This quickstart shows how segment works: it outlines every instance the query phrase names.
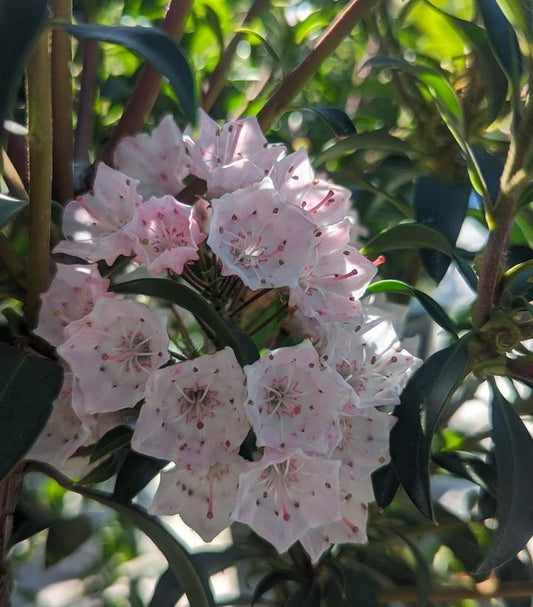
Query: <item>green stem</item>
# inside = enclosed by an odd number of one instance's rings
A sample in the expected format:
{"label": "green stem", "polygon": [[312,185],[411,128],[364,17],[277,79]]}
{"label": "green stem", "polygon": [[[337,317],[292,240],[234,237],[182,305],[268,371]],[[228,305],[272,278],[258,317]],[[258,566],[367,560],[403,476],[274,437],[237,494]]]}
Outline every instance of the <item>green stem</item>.
{"label": "green stem", "polygon": [[[116,128],[101,152],[100,159],[107,164],[112,164],[114,150],[120,139],[126,136],[133,135],[142,129],[148,118],[158,96],[162,79],[161,75],[151,65],[145,65],[135,89]],[[161,29],[178,41],[181,37],[192,6],[192,0],[170,0]]]}
{"label": "green stem", "polygon": [[27,105],[29,136],[29,160],[30,182],[28,273],[28,285],[25,314],[28,327],[32,328],[36,326],[40,301],[38,296],[48,288],[49,278],[49,255],[51,220],[52,150],[51,69],[49,46],[49,33],[45,32],[39,40],[28,64],[27,73]]}
{"label": "green stem", "polygon": [[[53,142],[53,186],[54,198],[64,205],[73,198],[73,141],[72,118],[72,80],[70,70],[70,63],[72,59],[71,41],[69,36],[63,28],[55,28],[52,34],[52,84]],[[72,23],[72,0],[55,0],[53,18]]]}
{"label": "green stem", "polygon": [[272,96],[258,114],[258,120],[263,131],[267,131],[273,123],[283,112],[310,79],[314,76],[325,59],[330,56],[356,25],[378,1],[376,0],[351,0],[345,8],[329,26],[310,52],[286,77]]}

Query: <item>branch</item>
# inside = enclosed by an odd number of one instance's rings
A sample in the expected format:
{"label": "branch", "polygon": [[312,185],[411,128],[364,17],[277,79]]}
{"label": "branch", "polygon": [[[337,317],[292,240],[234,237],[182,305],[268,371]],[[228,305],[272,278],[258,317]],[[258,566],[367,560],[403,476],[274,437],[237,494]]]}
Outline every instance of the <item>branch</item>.
{"label": "branch", "polygon": [[305,85],[315,74],[323,62],[339,45],[348,35],[354,27],[368,12],[376,4],[378,0],[351,0],[347,6],[330,25],[319,39],[312,50],[287,76],[282,82],[276,91],[261,110],[257,117],[263,131],[267,131],[272,124],[277,119]]}
{"label": "branch", "polygon": [[[222,54],[215,68],[209,77],[206,89],[202,96],[202,108],[207,112],[211,109],[220,94],[226,83],[226,77],[229,70],[237,48],[238,44],[244,36],[240,33],[236,33]],[[270,0],[254,0],[242,23],[244,25],[250,22],[270,5]]]}
{"label": "branch", "polygon": [[[101,152],[100,159],[107,164],[112,164],[114,150],[119,140],[124,137],[135,134],[141,130],[151,112],[159,93],[162,77],[151,65],[144,65],[139,80],[119,122],[113,133]],[[161,29],[177,40],[181,38],[192,4],[192,0],[170,0]]]}
{"label": "branch", "polygon": [[28,272],[28,286],[25,311],[27,324],[30,329],[36,325],[40,302],[38,296],[48,288],[49,278],[49,254],[51,221],[52,145],[51,78],[51,68],[49,46],[49,35],[47,31],[39,40],[29,62],[27,70],[27,105],[29,136],[29,159],[30,181]]}
{"label": "branch", "polygon": [[[73,198],[73,144],[72,121],[72,82],[70,70],[70,63],[72,59],[72,54],[70,38],[66,31],[60,28],[55,28],[52,34],[52,83],[53,151],[53,184],[54,198],[64,205]],[[68,22],[72,22],[72,0],[55,0],[54,9],[54,18]]]}

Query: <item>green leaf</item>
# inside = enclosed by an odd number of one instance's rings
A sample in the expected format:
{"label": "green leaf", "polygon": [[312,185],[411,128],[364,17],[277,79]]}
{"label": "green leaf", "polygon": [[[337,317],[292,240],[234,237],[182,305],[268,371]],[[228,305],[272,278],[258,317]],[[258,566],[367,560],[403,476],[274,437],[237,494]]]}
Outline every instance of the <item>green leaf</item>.
{"label": "green leaf", "polygon": [[386,464],[373,472],[371,476],[375,499],[378,507],[383,509],[389,506],[393,500],[400,486],[400,483],[398,477],[391,464]]}
{"label": "green leaf", "polygon": [[474,454],[473,453],[458,451],[443,451],[433,454],[432,458],[441,467],[455,475],[471,481],[493,496],[496,496],[496,470]]}
{"label": "green leaf", "polygon": [[262,596],[277,585],[287,581],[298,581],[302,579],[302,574],[294,569],[277,569],[279,570],[272,571],[268,573],[258,582],[253,594],[251,605],[253,607]]}
{"label": "green leaf", "polygon": [[98,40],[121,45],[139,54],[145,59],[160,73],[167,78],[175,91],[185,116],[190,123],[195,123],[198,104],[197,84],[187,58],[179,44],[163,31],[157,28],[137,26],[133,27],[121,26],[109,26],[90,24],[75,25],[64,22],[53,22],[54,27],[62,27],[70,34],[80,40]]}
{"label": "green leaf", "polygon": [[389,251],[403,249],[433,249],[441,252],[453,258],[453,250],[448,241],[438,232],[432,228],[415,223],[403,223],[384,230],[371,239],[361,250],[361,253],[365,255],[377,255]]}
{"label": "green leaf", "polygon": [[4,194],[0,194],[0,230],[18,215],[17,214],[27,207],[28,201],[16,199]]}
{"label": "green leaf", "polygon": [[204,5],[206,21],[210,26],[216,38],[219,49],[220,54],[222,54],[224,50],[225,45],[224,40],[224,36],[221,25],[219,17],[217,13],[212,7],[207,4]]}
{"label": "green leaf", "polygon": [[298,108],[298,109],[310,111],[314,113],[324,120],[332,130],[337,138],[345,138],[357,134],[354,124],[345,111],[339,108],[323,106],[310,106]]}
{"label": "green leaf", "polygon": [[272,58],[274,62],[280,69],[283,80],[286,76],[286,73],[284,65],[280,57],[271,44],[267,41],[265,37],[258,33],[253,30],[245,28],[240,28],[235,31],[247,36],[251,36],[257,38],[264,46],[268,53]]}
{"label": "green leaf", "polygon": [[401,395],[401,404],[394,409],[398,419],[391,432],[390,445],[392,465],[408,495],[423,515],[434,521],[434,517],[430,494],[429,466],[431,441],[438,425],[441,414],[456,388],[464,376],[468,360],[468,356],[465,341],[459,342],[435,353],[414,373]]}
{"label": "green leaf", "polygon": [[127,426],[121,425],[110,429],[99,441],[94,448],[90,458],[90,463],[91,463],[107,455],[112,454],[121,449],[129,445],[133,434],[132,429]]}
{"label": "green leaf", "polygon": [[359,607],[378,607],[378,600],[372,587],[366,577],[351,567],[345,566],[345,600],[342,606],[349,607],[356,604]]}
{"label": "green leaf", "polygon": [[68,519],[59,519],[52,522],[49,527],[46,543],[45,554],[45,566],[50,567],[70,555],[82,545],[86,541],[90,538],[93,530],[91,521],[85,514]]}
{"label": "green leaf", "polygon": [[215,333],[214,341],[218,348],[229,346],[233,349],[237,358],[242,365],[246,364],[246,357],[241,348],[240,344],[226,324],[207,299],[188,287],[168,279],[148,278],[121,283],[113,286],[111,290],[117,293],[141,294],[159,298],[173,303],[189,311],[194,315],[204,321]]}
{"label": "green leaf", "polygon": [[92,485],[104,482],[112,477],[117,471],[119,466],[119,462],[115,454],[114,454],[96,466],[77,482],[81,485]]}
{"label": "green leaf", "polygon": [[10,117],[10,111],[18,89],[22,82],[22,75],[31,51],[45,25],[47,14],[47,0],[26,0],[22,2],[14,2],[10,0],[0,0],[0,54],[2,58],[0,62],[0,120],[0,145],[4,140],[4,132],[3,128],[4,120]]}
{"label": "green leaf", "polygon": [[533,535],[533,501],[530,490],[533,486],[533,439],[520,417],[502,396],[493,380],[491,382],[493,395],[492,404],[492,435],[498,477],[497,496],[497,513],[498,527],[492,539],[489,551],[474,573],[486,573],[513,558],[526,544]]}
{"label": "green leaf", "polygon": [[59,364],[43,358],[33,358],[5,344],[0,343],[0,428],[4,429],[0,443],[0,481],[11,472],[28,451],[43,429],[51,413],[53,402],[60,390],[63,379],[63,369]]}
{"label": "green leaf", "polygon": [[371,293],[398,292],[409,293],[417,298],[420,303],[433,320],[443,328],[457,338],[457,327],[444,310],[435,300],[425,293],[399,280],[383,280],[369,285],[367,291]]}
{"label": "green leaf", "polygon": [[305,605],[308,598],[309,597],[314,586],[312,580],[306,580],[299,585],[293,593],[292,593],[284,604],[284,607],[302,607]]}
{"label": "green leaf", "polygon": [[130,451],[122,463],[118,472],[113,494],[116,499],[122,502],[127,503],[131,501],[154,477],[168,462],[164,460],[157,459]]}
{"label": "green leaf", "polygon": [[[451,246],[455,245],[467,211],[472,186],[467,182],[454,182],[431,176],[421,176],[416,180],[413,195],[416,221],[421,224],[435,229],[447,239]],[[451,262],[450,257],[438,251],[428,250],[422,250],[420,254],[424,267],[430,276],[438,283],[442,280]]]}
{"label": "green leaf", "polygon": [[412,147],[408,142],[391,135],[385,130],[377,130],[351,135],[327,148],[316,157],[314,162],[315,166],[319,166],[330,160],[334,160],[346,154],[350,154],[360,149],[384,150],[402,153],[406,154],[413,151]]}

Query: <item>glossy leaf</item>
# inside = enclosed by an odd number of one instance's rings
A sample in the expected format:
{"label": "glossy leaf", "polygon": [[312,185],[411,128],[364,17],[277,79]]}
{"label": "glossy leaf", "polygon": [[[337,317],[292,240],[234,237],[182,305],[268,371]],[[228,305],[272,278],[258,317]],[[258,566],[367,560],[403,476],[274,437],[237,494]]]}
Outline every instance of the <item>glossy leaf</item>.
{"label": "glossy leaf", "polygon": [[10,117],[10,111],[17,91],[22,82],[24,69],[33,46],[44,27],[47,16],[47,0],[27,0],[23,2],[12,2],[12,0],[0,0],[0,54],[2,58],[0,65],[0,80],[2,84],[0,88],[0,144],[4,139],[3,121]]}
{"label": "glossy leaf", "polygon": [[394,409],[399,419],[392,429],[390,443],[392,465],[408,495],[423,515],[433,521],[434,517],[430,493],[429,469],[431,441],[436,430],[442,412],[448,401],[465,374],[468,358],[465,342],[459,342],[435,353],[420,367],[410,379],[401,396],[401,404]]}
{"label": "glossy leaf", "polygon": [[164,460],[157,459],[130,451],[122,463],[118,472],[113,494],[116,499],[122,502],[127,503],[131,501],[158,473],[168,462]]}
{"label": "glossy leaf", "polygon": [[371,478],[376,502],[379,507],[384,509],[391,504],[400,486],[400,483],[398,477],[391,464],[386,464],[373,472]]}
{"label": "glossy leaf", "polygon": [[434,321],[444,329],[457,338],[457,328],[445,311],[435,300],[425,293],[399,280],[383,280],[369,285],[367,291],[371,293],[401,292],[410,294],[417,298],[419,302]]}
{"label": "glossy leaf", "polygon": [[486,184],[490,198],[493,204],[497,202],[500,190],[500,179],[503,172],[503,160],[498,156],[485,150],[484,148],[478,145],[473,145],[472,149]]}
{"label": "glossy leaf", "polygon": [[330,160],[336,159],[346,154],[350,154],[361,149],[383,150],[397,152],[406,154],[413,151],[411,145],[406,141],[391,135],[386,130],[377,130],[352,135],[345,138],[329,147],[318,155],[314,162],[315,166],[319,166]]}
{"label": "glossy leaf", "polygon": [[113,454],[96,466],[78,481],[79,484],[89,486],[104,482],[112,477],[117,471],[119,467],[119,462],[115,454]]}
{"label": "glossy leaf", "polygon": [[354,124],[345,111],[339,108],[323,106],[308,106],[300,109],[311,111],[319,116],[329,125],[337,138],[345,138],[356,134],[356,130]]}
{"label": "glossy leaf", "polygon": [[141,294],[159,298],[173,303],[187,310],[204,321],[215,333],[214,342],[221,349],[229,345],[234,351],[237,358],[241,364],[246,364],[246,357],[242,351],[240,344],[226,324],[207,299],[190,288],[167,279],[149,278],[125,282],[113,286],[112,290],[117,293]]}
{"label": "glossy leaf", "polygon": [[374,237],[361,249],[361,253],[367,255],[378,255],[388,251],[406,249],[433,249],[441,252],[453,258],[453,251],[448,241],[438,232],[432,228],[415,223],[404,223],[389,228],[381,232]]}
{"label": "glossy leaf", "polygon": [[90,458],[91,463],[107,455],[109,455],[129,445],[133,433],[132,429],[127,426],[122,425],[113,428],[106,433],[99,441],[94,448]]}
{"label": "glossy leaf", "polygon": [[52,411],[52,404],[59,392],[63,381],[63,369],[59,364],[43,358],[31,357],[3,343],[0,343],[0,419],[0,428],[9,429],[3,432],[0,448],[0,481],[8,475],[28,451],[44,427]]}
{"label": "glossy leaf", "polygon": [[495,383],[491,381],[493,394],[492,403],[492,436],[498,477],[497,496],[497,513],[498,527],[493,536],[488,553],[476,569],[476,573],[486,573],[509,560],[522,550],[533,534],[533,501],[531,497],[531,487],[533,487],[533,439],[520,417],[509,403],[502,397]]}
{"label": "glossy leaf", "polygon": [[343,604],[347,607],[354,605],[361,607],[378,607],[378,600],[367,578],[353,568],[347,566],[345,569],[345,590],[344,594],[345,600]]}
{"label": "glossy leaf", "polygon": [[[454,182],[431,176],[422,176],[415,181],[414,196],[415,219],[421,224],[433,228],[446,238],[453,248],[455,244],[467,211],[471,189],[470,184],[466,182]],[[420,253],[422,262],[429,275],[438,283],[442,280],[451,262],[450,257],[438,251],[423,249]]]}
{"label": "glossy leaf", "polygon": [[494,496],[496,492],[496,470],[477,456],[472,453],[459,451],[443,451],[433,454],[433,460],[441,467],[455,475],[468,480],[476,484],[489,493]]}
{"label": "glossy leaf", "polygon": [[0,194],[0,230],[13,219],[23,210],[27,207],[28,201],[16,199],[4,194]]}
{"label": "glossy leaf", "polygon": [[90,40],[98,40],[121,45],[139,54],[151,64],[157,71],[168,79],[176,94],[187,120],[194,124],[198,105],[196,82],[188,61],[179,44],[163,31],[157,28],[137,26],[133,27],[121,26],[109,26],[90,24],[83,24],[75,25],[63,22],[54,22],[55,27],[63,27],[67,32],[81,41]]}
{"label": "glossy leaf", "polygon": [[91,537],[93,529],[91,520],[86,515],[81,515],[76,517],[68,519],[58,519],[50,524],[47,537],[45,551],[45,566],[50,567],[70,555],[75,551],[86,541]]}
{"label": "glossy leaf", "polygon": [[263,45],[276,64],[280,69],[283,79],[287,75],[282,61],[278,54],[273,47],[262,35],[257,32],[250,29],[241,28],[236,31],[247,36],[251,36],[257,38]]}

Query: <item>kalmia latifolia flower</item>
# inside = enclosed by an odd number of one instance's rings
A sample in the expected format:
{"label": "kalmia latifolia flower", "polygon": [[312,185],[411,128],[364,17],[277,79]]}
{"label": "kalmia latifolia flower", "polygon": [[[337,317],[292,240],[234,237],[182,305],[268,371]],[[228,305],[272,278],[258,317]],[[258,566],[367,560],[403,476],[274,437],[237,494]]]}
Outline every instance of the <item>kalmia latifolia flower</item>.
{"label": "kalmia latifolia flower", "polygon": [[243,406],[246,398],[245,376],[231,348],[227,347],[223,350],[156,371],[148,380],[145,392],[145,401],[139,417],[131,445],[135,450],[152,456],[171,460],[191,469],[203,470],[216,463],[225,452],[238,449],[248,432],[249,428]]}
{"label": "kalmia latifolia flower", "polygon": [[107,293],[110,281],[101,277],[96,265],[71,265],[57,264],[57,271],[47,292],[41,295],[41,305],[38,325],[34,332],[55,347],[65,340],[64,328],[72,322],[80,319],[90,312],[96,300]]}
{"label": "kalmia latifolia flower", "polygon": [[168,346],[169,342],[164,319],[139,303],[103,297],[97,300],[93,310],[84,318],[69,325],[66,332],[68,338],[58,349],[58,354],[68,363],[79,382],[80,396],[84,401],[78,406],[87,413],[109,412],[134,406],[143,396],[145,384],[149,376],[169,359]]}
{"label": "kalmia latifolia flower", "polygon": [[161,474],[161,481],[148,512],[155,514],[174,514],[179,513],[183,521],[201,536],[204,541],[209,542],[231,523],[230,517],[236,502],[240,474],[245,471],[247,462],[235,452],[220,454],[219,460],[206,470],[199,472],[186,468],[182,469],[177,468]]}
{"label": "kalmia latifolia flower", "polygon": [[118,144],[113,157],[115,167],[120,171],[140,181],[139,192],[146,198],[168,194],[175,196],[183,189],[182,179],[189,174],[188,162],[186,151],[181,132],[171,116],[166,116],[150,135],[144,133],[131,137],[125,137]]}
{"label": "kalmia latifolia flower", "polygon": [[340,462],[307,456],[301,451],[282,452],[267,448],[261,460],[249,465],[248,471],[241,474],[236,506],[232,516],[233,520],[246,523],[257,533],[274,545],[279,552],[284,552],[309,530],[340,518],[339,470]]}
{"label": "kalmia latifolia flower", "polygon": [[211,197],[219,196],[227,192],[231,192],[258,182],[266,175],[270,174],[274,163],[285,151],[284,146],[269,146],[255,117],[251,117],[228,123],[221,127],[204,112],[200,111],[200,137],[195,139],[190,128],[185,131],[184,140],[190,155],[190,172],[200,178],[206,181],[208,193]]}
{"label": "kalmia latifolia flower", "polygon": [[198,244],[206,238],[200,231],[193,207],[180,203],[171,196],[165,196],[161,198],[152,198],[147,202],[140,206],[126,231],[137,239],[134,246],[138,261],[147,265],[148,269],[157,274],[167,269],[180,275],[186,262],[198,259]]}
{"label": "kalmia latifolia flower", "polygon": [[238,275],[245,285],[254,290],[266,287],[294,286],[298,284],[298,278],[303,268],[312,240],[314,224],[303,211],[285,202],[274,188],[270,179],[265,178],[262,182],[223,196],[212,201],[213,211],[210,233],[207,243],[223,264],[222,275]]}
{"label": "kalmia latifolia flower", "polygon": [[316,453],[329,454],[339,441],[341,436],[338,424],[338,414],[350,397],[351,391],[349,387],[336,372],[320,363],[318,354],[307,339],[297,346],[280,348],[266,353],[255,363],[245,367],[248,384],[249,397],[245,408],[257,438],[257,445],[280,449],[299,449]]}

